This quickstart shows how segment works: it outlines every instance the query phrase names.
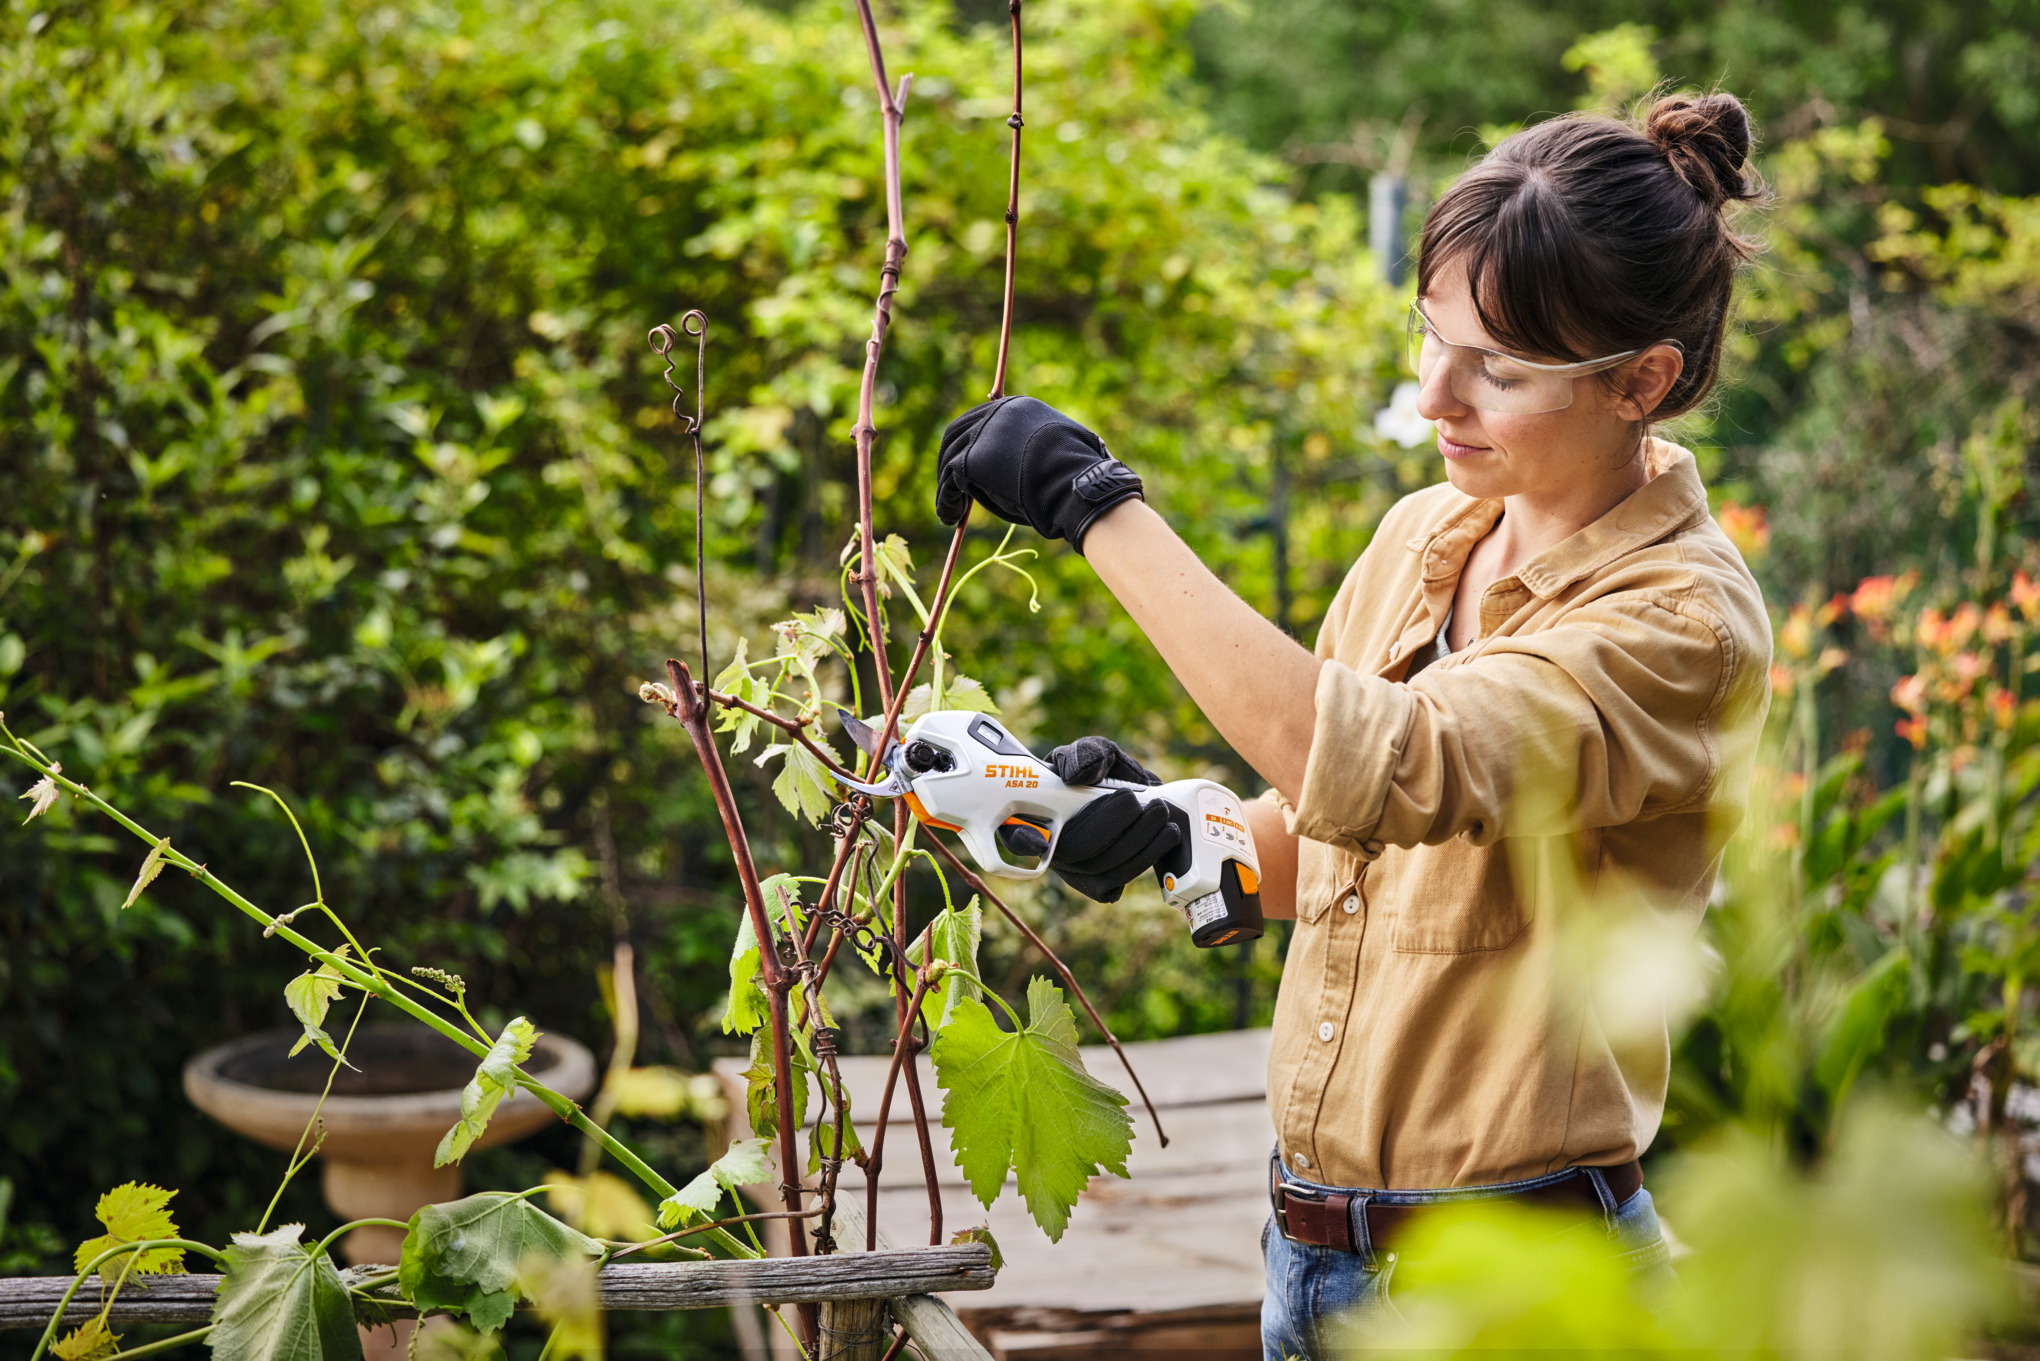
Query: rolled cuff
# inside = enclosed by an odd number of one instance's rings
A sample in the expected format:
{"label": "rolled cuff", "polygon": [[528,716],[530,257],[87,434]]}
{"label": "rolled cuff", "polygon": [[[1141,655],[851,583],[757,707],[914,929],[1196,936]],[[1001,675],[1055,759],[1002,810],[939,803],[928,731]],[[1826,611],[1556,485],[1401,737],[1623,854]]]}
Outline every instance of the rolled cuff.
{"label": "rolled cuff", "polygon": [[1367,860],[1377,858],[1386,847],[1376,834],[1413,716],[1415,701],[1405,686],[1360,674],[1334,660],[1320,667],[1315,695],[1316,717],[1302,790],[1294,806],[1282,805],[1288,830],[1294,835],[1330,845]]}

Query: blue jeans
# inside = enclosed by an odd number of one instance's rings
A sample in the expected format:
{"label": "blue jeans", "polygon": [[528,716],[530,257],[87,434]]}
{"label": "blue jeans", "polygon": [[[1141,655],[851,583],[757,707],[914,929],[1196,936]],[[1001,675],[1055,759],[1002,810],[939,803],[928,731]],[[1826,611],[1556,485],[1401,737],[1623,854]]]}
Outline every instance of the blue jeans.
{"label": "blue jeans", "polygon": [[1328,1317],[1368,1306],[1386,1306],[1395,1260],[1393,1252],[1375,1253],[1366,1236],[1363,1196],[1383,1205],[1439,1204],[1500,1197],[1578,1177],[1591,1178],[1602,1204],[1612,1254],[1623,1256],[1638,1277],[1672,1279],[1668,1253],[1648,1189],[1641,1189],[1616,1205],[1600,1169],[1574,1168],[1537,1178],[1495,1185],[1431,1190],[1366,1191],[1324,1186],[1294,1175],[1276,1161],[1271,1164],[1283,1182],[1309,1191],[1353,1194],[1354,1240],[1360,1249],[1352,1253],[1290,1241],[1270,1219],[1261,1236],[1267,1284],[1260,1318],[1265,1361],[1320,1357],[1320,1326]]}

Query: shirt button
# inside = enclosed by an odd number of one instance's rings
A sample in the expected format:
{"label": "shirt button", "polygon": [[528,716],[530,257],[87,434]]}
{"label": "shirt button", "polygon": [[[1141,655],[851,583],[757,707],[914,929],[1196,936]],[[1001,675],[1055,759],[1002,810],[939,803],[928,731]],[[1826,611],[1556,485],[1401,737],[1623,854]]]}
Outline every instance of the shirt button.
{"label": "shirt button", "polygon": [[1327,1021],[1321,1023],[1318,1028],[1318,1035],[1321,1041],[1331,1041],[1335,1033],[1335,1028],[1331,1022]]}
{"label": "shirt button", "polygon": [[1301,1153],[1298,1153],[1293,1156],[1293,1162],[1295,1166],[1301,1169],[1308,1169],[1310,1166],[1310,1161],[1307,1156]]}
{"label": "shirt button", "polygon": [[1343,911],[1348,914],[1357,914],[1360,905],[1357,894],[1348,894],[1342,902]]}

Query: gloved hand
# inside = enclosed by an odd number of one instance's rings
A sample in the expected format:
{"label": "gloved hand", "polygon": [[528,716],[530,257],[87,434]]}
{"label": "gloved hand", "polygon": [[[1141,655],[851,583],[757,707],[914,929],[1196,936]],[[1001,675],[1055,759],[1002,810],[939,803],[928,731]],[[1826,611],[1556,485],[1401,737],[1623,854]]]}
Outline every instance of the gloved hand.
{"label": "gloved hand", "polygon": [[937,514],[952,526],[962,518],[967,502],[974,499],[1008,521],[1029,526],[1047,538],[1066,538],[1080,554],[1084,532],[1104,512],[1125,499],[1142,496],[1142,482],[1134,472],[1112,456],[1097,435],[1033,397],[1009,396],[983,403],[953,421],[943,434],[938,461]]}
{"label": "gloved hand", "polygon": [[[1050,865],[1071,888],[1097,901],[1111,904],[1120,898],[1124,885],[1148,870],[1181,844],[1183,832],[1160,801],[1143,804],[1131,790],[1115,790],[1085,806],[1065,826]],[[1094,785],[1107,778],[1157,785],[1162,782],[1106,738],[1091,735],[1052,750],[1045,761],[1067,785]],[[1048,841],[1029,826],[1003,826],[997,833],[1008,850],[1019,856],[1038,856],[1048,849]]]}

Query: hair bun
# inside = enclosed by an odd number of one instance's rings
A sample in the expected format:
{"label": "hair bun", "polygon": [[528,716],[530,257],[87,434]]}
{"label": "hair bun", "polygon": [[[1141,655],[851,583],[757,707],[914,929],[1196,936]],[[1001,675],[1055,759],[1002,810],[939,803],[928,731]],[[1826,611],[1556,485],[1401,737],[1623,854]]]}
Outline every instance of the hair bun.
{"label": "hair bun", "polygon": [[1732,95],[1719,92],[1696,99],[1682,94],[1659,99],[1646,116],[1644,132],[1680,177],[1713,206],[1720,207],[1730,201],[1756,198],[1759,192],[1746,171],[1753,136],[1751,121],[1742,103]]}

